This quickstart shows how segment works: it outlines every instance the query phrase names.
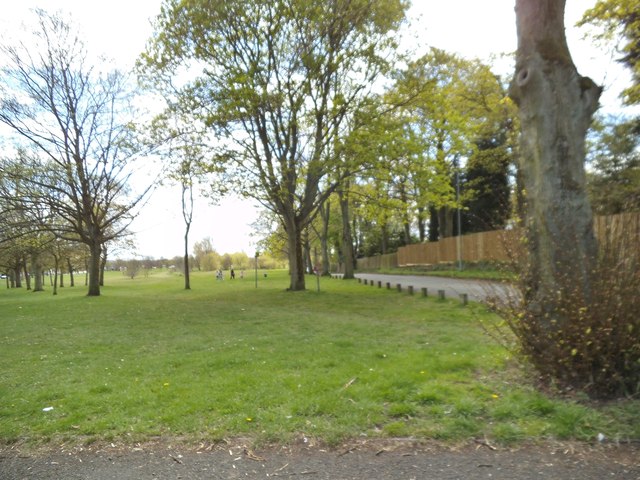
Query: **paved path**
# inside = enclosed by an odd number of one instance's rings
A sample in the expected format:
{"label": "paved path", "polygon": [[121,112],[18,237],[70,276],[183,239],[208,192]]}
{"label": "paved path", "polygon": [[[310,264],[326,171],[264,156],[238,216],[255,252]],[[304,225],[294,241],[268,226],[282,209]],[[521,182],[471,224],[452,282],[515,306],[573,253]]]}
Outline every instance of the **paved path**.
{"label": "paved path", "polygon": [[[382,288],[386,288],[386,284],[389,283],[392,289],[396,289],[399,283],[403,291],[408,291],[409,286],[413,287],[415,294],[421,294],[421,288],[427,288],[428,296],[437,296],[439,290],[444,290],[446,298],[460,298],[460,294],[467,294],[470,301],[483,301],[490,297],[496,297],[506,298],[510,289],[508,286],[501,283],[482,280],[472,280],[433,276],[403,275],[397,275],[370,273],[357,273],[355,276],[363,282],[366,280],[369,286],[373,281],[374,288],[378,286],[378,282],[381,282]],[[515,292],[512,288],[510,292]]]}
{"label": "paved path", "polygon": [[354,444],[338,449],[275,447],[253,452],[245,448],[232,446],[210,450],[182,448],[178,445],[139,446],[133,449],[119,448],[101,448],[35,453],[0,450],[0,479],[5,480],[241,480],[298,479],[303,480],[538,480],[551,479],[574,480],[638,480],[640,476],[639,449],[629,446],[547,445],[509,449],[470,444],[452,449],[410,443],[403,445],[387,439],[388,445],[370,446]]}

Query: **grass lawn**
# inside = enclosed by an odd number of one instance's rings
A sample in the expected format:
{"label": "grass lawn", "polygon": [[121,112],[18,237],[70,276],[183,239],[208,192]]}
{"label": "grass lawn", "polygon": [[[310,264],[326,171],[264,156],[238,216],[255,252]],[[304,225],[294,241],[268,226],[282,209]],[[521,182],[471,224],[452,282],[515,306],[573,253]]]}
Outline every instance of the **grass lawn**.
{"label": "grass lawn", "polygon": [[243,280],[216,282],[213,273],[192,275],[192,290],[184,291],[182,276],[161,272],[131,280],[116,273],[108,274],[102,297],[88,298],[84,286],[63,287],[57,296],[18,289],[0,290],[0,443],[23,442],[31,443],[112,441],[135,442],[162,436],[196,442],[246,436],[257,442],[289,442],[305,437],[333,444],[354,437],[414,437],[453,442],[484,436],[499,444],[550,438],[592,440],[600,431],[609,438],[640,438],[640,400],[596,405],[546,397],[528,386],[506,351],[492,342],[478,325],[478,317],[492,318],[480,307],[364,287],[353,281],[322,279],[321,292],[315,292],[315,278],[309,277],[307,292],[285,292],[288,280],[285,272],[270,272],[267,278],[260,277],[257,290],[251,274]]}

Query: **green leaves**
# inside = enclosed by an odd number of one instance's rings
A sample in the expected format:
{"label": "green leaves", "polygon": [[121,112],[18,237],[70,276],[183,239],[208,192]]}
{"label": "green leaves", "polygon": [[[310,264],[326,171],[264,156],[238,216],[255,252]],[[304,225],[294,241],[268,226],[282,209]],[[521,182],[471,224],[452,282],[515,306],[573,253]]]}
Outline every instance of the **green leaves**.
{"label": "green leaves", "polygon": [[619,60],[631,70],[633,81],[632,85],[623,91],[622,95],[626,105],[640,104],[640,14],[640,0],[599,0],[594,7],[586,11],[578,25],[592,24],[600,30],[594,38],[615,44],[615,49],[622,55]]}

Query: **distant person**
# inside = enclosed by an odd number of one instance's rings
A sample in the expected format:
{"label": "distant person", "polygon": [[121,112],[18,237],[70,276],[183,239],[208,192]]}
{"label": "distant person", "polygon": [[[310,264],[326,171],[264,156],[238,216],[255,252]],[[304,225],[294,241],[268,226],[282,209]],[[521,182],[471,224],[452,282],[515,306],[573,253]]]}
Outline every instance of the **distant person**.
{"label": "distant person", "polygon": [[235,279],[235,273],[233,267],[231,267],[230,270],[230,279]]}

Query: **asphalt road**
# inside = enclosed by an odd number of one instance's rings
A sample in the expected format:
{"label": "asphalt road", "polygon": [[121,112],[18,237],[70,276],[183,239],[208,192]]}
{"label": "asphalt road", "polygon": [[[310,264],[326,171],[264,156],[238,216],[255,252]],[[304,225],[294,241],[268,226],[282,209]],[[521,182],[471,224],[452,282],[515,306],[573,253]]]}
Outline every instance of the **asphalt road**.
{"label": "asphalt road", "polygon": [[126,448],[106,445],[89,449],[64,449],[46,452],[21,452],[13,447],[4,453],[0,448],[0,479],[7,480],[196,480],[268,479],[272,478],[320,480],[540,480],[547,479],[578,480],[640,480],[639,449],[631,446],[545,445],[525,447],[515,449],[497,448],[482,442],[469,444],[453,449],[387,440],[386,444],[365,445],[356,443],[336,449],[287,447],[275,447],[254,451],[240,445],[220,446],[210,449],[205,446],[195,449],[178,445],[160,444]]}
{"label": "asphalt road", "polygon": [[415,295],[422,295],[422,288],[426,288],[429,296],[437,296],[440,290],[445,291],[445,298],[458,298],[465,293],[470,301],[484,301],[490,297],[506,298],[510,293],[514,294],[515,290],[502,283],[480,280],[455,279],[446,277],[380,274],[372,273],[358,273],[354,275],[364,283],[365,279],[369,288],[387,288],[388,282],[391,289],[397,289],[397,284],[401,285],[401,290],[407,292],[412,286]]}

